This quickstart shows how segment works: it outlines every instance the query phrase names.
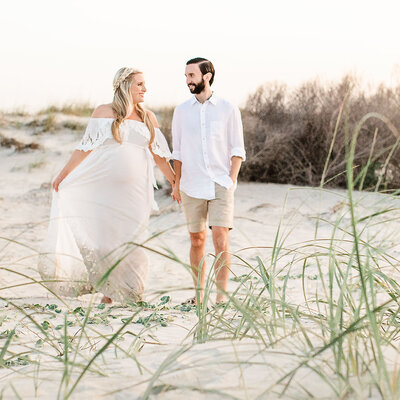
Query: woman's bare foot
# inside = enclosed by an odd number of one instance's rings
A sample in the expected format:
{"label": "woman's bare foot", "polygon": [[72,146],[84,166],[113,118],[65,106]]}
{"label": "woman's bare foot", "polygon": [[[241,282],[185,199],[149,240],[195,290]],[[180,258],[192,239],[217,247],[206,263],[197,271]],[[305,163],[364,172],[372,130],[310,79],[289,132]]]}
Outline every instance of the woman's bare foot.
{"label": "woman's bare foot", "polygon": [[101,298],[101,303],[110,304],[112,303],[112,299],[106,296],[103,296],[102,300]]}
{"label": "woman's bare foot", "polygon": [[226,303],[226,298],[224,294],[218,293],[216,299],[216,304],[222,304]]}

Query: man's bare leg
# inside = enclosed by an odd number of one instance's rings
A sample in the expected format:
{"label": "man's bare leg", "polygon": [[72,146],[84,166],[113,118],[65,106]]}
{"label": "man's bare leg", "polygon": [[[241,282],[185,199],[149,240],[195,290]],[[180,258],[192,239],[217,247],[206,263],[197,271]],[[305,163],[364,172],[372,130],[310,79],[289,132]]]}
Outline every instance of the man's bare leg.
{"label": "man's bare leg", "polygon": [[[190,261],[193,274],[193,279],[195,288],[197,288],[198,282],[199,265],[202,261],[205,254],[206,230],[202,230],[204,231],[194,233],[190,233],[191,244],[190,253]],[[200,285],[200,292],[199,294],[201,303],[203,300],[203,295],[205,276],[205,261],[201,264]]]}
{"label": "man's bare leg", "polygon": [[215,264],[216,282],[217,290],[216,303],[220,303],[225,301],[225,296],[223,292],[226,291],[231,262],[230,258],[229,249],[229,228],[216,226],[212,226],[212,234],[215,251],[216,256],[220,255],[218,260]]}

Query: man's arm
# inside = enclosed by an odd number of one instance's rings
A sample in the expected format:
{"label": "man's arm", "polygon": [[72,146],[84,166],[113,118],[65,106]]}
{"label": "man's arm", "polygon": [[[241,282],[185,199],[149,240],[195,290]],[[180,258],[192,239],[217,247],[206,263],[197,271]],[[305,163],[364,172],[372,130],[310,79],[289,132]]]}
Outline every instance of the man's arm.
{"label": "man's arm", "polygon": [[242,158],[237,156],[233,156],[231,159],[231,162],[230,177],[235,185],[239,172],[241,166],[242,160]]}
{"label": "man's arm", "polygon": [[243,133],[243,129],[240,112],[238,108],[235,106],[230,117],[228,129],[229,129],[229,151],[231,160],[230,177],[234,183],[236,183],[240,168],[242,162],[246,159],[244,144]]}

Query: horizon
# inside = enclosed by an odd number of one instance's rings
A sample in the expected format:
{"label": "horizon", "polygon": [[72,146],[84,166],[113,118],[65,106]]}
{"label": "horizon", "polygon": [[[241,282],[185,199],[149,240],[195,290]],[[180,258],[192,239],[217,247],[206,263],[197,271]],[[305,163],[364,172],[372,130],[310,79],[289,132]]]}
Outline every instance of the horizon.
{"label": "horizon", "polygon": [[[252,93],[248,93],[245,100],[236,104],[242,109],[246,108],[246,103],[250,96],[254,95],[258,89],[269,85],[273,86],[277,86],[281,85],[286,87],[289,95],[308,83],[315,83],[320,84],[324,89],[332,85],[339,84],[344,78],[348,77],[353,78],[358,88],[366,93],[366,95],[373,94],[373,91],[378,89],[382,85],[390,89],[395,89],[400,86],[400,81],[392,85],[388,85],[387,82],[367,82],[354,73],[349,72],[344,74],[336,80],[328,80],[322,81],[318,76],[300,82],[294,85],[288,85],[282,81],[267,81],[257,86]],[[103,103],[95,103],[88,100],[82,99],[75,100],[71,99],[67,99],[56,102],[52,102],[31,108],[27,105],[20,105],[6,109],[0,107],[0,112],[7,114],[20,113],[24,113],[32,115],[44,112],[49,112],[48,109],[55,108],[60,110],[61,114],[63,108],[73,107],[78,108],[95,108]],[[144,107],[148,109],[150,108],[160,112],[164,108],[176,107],[179,103],[150,104],[145,100],[143,103]],[[183,98],[182,102],[187,100],[194,95],[188,89],[186,98]],[[112,89],[110,92],[109,104],[112,100]],[[221,92],[215,92],[219,97]],[[223,95],[229,102],[230,99]]]}

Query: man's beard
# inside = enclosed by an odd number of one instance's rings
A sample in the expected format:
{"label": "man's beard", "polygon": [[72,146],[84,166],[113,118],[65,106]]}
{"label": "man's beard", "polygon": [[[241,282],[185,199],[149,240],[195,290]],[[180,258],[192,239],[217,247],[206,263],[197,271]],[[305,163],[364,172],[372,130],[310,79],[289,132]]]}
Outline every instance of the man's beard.
{"label": "man's beard", "polygon": [[204,90],[205,86],[205,82],[203,78],[202,78],[201,82],[200,82],[197,84],[192,83],[191,85],[195,86],[192,89],[188,84],[190,92],[193,94],[199,94]]}

